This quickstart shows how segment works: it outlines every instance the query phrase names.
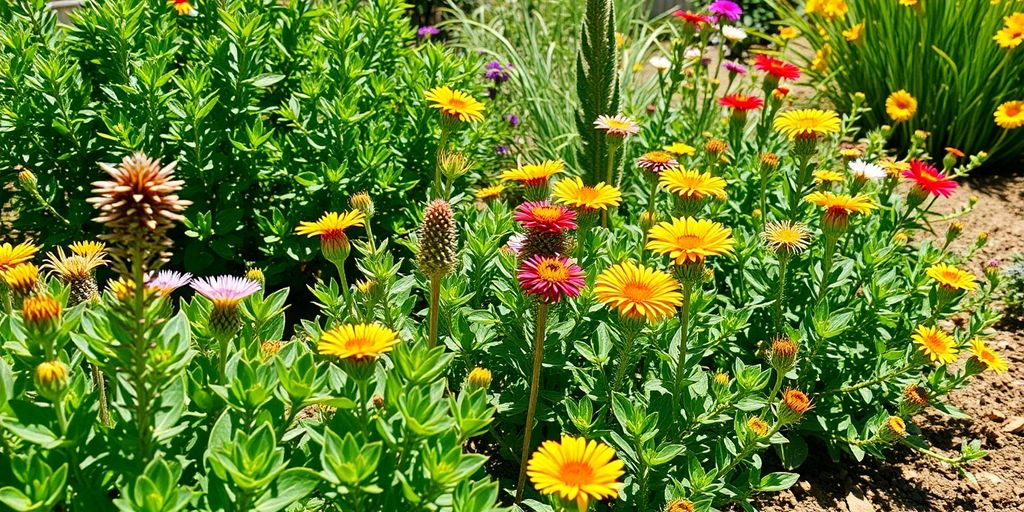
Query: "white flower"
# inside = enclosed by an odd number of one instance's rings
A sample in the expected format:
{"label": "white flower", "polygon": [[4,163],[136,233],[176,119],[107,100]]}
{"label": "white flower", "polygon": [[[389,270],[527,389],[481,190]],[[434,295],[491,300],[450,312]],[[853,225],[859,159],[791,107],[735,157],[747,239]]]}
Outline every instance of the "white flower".
{"label": "white flower", "polygon": [[701,52],[698,48],[690,47],[685,50],[684,54],[684,58],[688,60],[699,60],[702,56]]}
{"label": "white flower", "polygon": [[517,257],[520,255],[525,243],[526,235],[522,233],[518,233],[511,236],[507,242],[508,247]]}
{"label": "white flower", "polygon": [[887,175],[886,171],[879,165],[872,163],[867,163],[860,159],[849,162],[848,166],[851,173],[854,177],[869,180],[876,181],[885,178]]}
{"label": "white flower", "polygon": [[747,34],[742,28],[733,26],[726,25],[721,28],[722,36],[727,39],[734,42],[742,41],[746,38]]}
{"label": "white flower", "polygon": [[671,61],[665,57],[659,55],[650,58],[648,62],[654,68],[659,71],[664,71],[668,70],[671,66]]}

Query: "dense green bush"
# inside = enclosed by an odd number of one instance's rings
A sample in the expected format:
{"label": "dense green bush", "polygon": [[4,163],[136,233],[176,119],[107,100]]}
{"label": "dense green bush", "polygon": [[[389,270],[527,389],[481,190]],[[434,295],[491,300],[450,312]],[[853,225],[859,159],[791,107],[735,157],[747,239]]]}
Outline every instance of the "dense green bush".
{"label": "dense green bush", "polygon": [[[208,273],[247,263],[266,268],[270,281],[312,257],[313,243],[285,245],[298,221],[345,207],[349,194],[363,190],[377,196],[383,235],[405,230],[413,210],[405,207],[424,193],[418,182],[433,169],[435,123],[421,106],[423,91],[439,83],[455,85],[480,82],[479,56],[459,57],[436,45],[413,46],[415,36],[399,0],[327,4],[311,1],[236,0],[198,4],[196,16],[179,15],[165,0],[98,0],[73,12],[72,26],[61,26],[42,0],[26,0],[0,10],[0,173],[8,183],[23,167],[36,173],[40,195],[64,221],[26,194],[17,205],[13,228],[36,235],[45,245],[65,243],[95,232],[91,209],[82,201],[101,174],[96,162],[116,162],[137,149],[177,163],[177,173],[187,181],[183,196],[195,203],[187,216],[185,236],[177,235],[185,269]],[[493,153],[493,146],[479,144],[483,131],[468,135],[467,152]],[[9,204],[13,191],[2,188],[0,203]]]}

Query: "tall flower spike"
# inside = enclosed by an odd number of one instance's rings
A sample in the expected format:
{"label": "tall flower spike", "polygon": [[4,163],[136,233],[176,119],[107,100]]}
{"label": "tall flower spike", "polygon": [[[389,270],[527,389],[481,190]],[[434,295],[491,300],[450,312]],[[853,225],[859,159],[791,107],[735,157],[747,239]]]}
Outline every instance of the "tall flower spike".
{"label": "tall flower spike", "polygon": [[425,275],[432,277],[441,277],[453,271],[457,262],[457,229],[449,202],[438,199],[429,204],[424,212],[424,218],[419,233],[419,248],[417,256],[417,263],[420,270]]}
{"label": "tall flower spike", "polygon": [[136,251],[132,256],[143,258],[143,269],[158,266],[169,258],[172,241],[168,234],[176,222],[185,219],[181,214],[191,202],[180,198],[178,194],[184,182],[174,179],[175,162],[162,167],[159,160],[155,160],[142,153],[136,153],[123,159],[118,166],[102,163],[99,167],[109,175],[110,179],[93,183],[95,197],[87,199],[101,214],[93,220],[105,225],[108,232],[100,237],[113,243],[110,252],[122,267],[126,265],[129,251]]}

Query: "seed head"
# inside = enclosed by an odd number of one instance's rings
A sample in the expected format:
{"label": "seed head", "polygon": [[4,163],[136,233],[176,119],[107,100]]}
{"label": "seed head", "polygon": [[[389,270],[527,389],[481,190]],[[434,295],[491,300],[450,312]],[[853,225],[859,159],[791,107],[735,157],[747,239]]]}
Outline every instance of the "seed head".
{"label": "seed head", "polygon": [[434,201],[427,206],[419,233],[419,250],[417,256],[417,264],[422,273],[432,278],[439,278],[453,271],[457,263],[457,229],[451,208],[448,202],[440,199]]}

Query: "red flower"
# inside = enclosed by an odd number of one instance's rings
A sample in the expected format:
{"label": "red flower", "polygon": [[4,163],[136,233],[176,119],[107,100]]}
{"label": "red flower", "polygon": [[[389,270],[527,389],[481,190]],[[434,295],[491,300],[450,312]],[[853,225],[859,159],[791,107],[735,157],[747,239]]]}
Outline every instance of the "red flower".
{"label": "red flower", "polygon": [[577,227],[575,222],[576,216],[575,212],[561,205],[552,205],[549,201],[525,202],[517,208],[513,217],[525,228],[533,231],[557,233]]}
{"label": "red flower", "polygon": [[678,9],[672,13],[672,16],[679,18],[698,27],[702,24],[709,24],[713,22],[713,18],[709,16],[694,13]]}
{"label": "red flower", "polygon": [[918,160],[909,161],[910,169],[903,171],[902,175],[906,178],[914,181],[915,187],[934,196],[938,196],[949,197],[955,190],[957,186],[955,180],[946,176],[935,167],[925,162]]}
{"label": "red flower", "polygon": [[800,71],[797,66],[787,63],[773,57],[761,54],[758,54],[755,58],[755,68],[779,79],[796,80],[800,78]]}
{"label": "red flower", "polygon": [[763,107],[763,100],[754,96],[748,96],[741,94],[735,94],[723,97],[718,100],[720,105],[740,111],[748,111]]}
{"label": "red flower", "polygon": [[522,263],[518,273],[518,278],[521,288],[526,294],[537,297],[541,300],[548,303],[555,303],[566,297],[577,297],[585,285],[584,274],[580,267],[571,263],[565,256],[558,256],[550,257],[535,255]]}

